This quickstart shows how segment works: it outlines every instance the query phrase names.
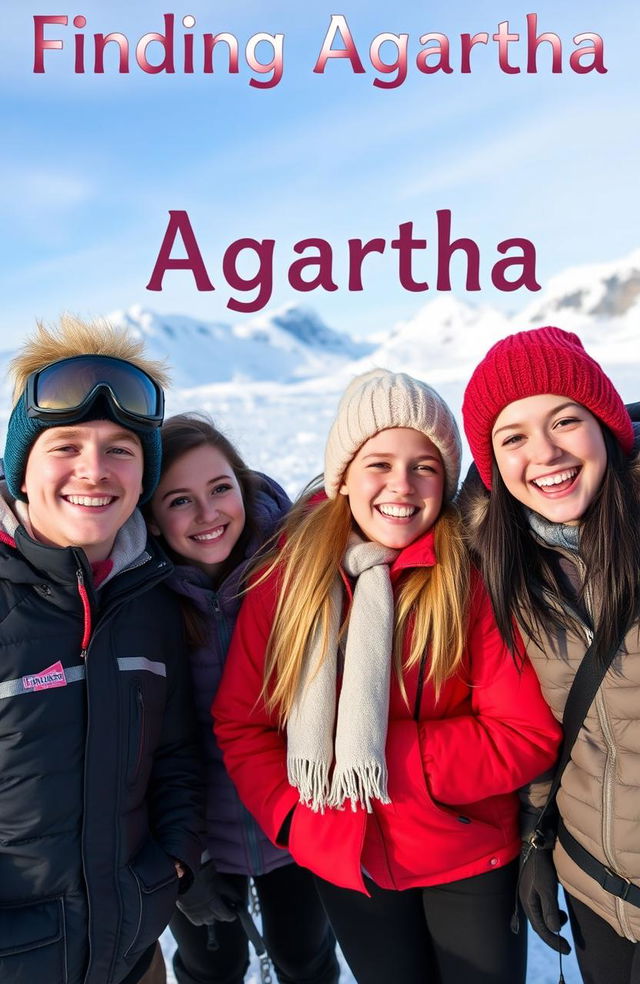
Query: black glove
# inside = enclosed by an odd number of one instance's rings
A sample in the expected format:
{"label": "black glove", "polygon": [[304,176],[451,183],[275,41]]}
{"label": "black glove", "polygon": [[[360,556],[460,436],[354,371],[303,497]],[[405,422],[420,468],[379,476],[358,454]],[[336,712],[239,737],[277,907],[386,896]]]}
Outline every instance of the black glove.
{"label": "black glove", "polygon": [[195,876],[192,886],[177,899],[177,908],[195,925],[210,925],[216,921],[234,921],[237,917],[239,908],[245,906],[246,902],[244,896],[226,876],[217,872],[213,860],[205,863]]}
{"label": "black glove", "polygon": [[565,938],[559,935],[562,927],[567,921],[567,914],[558,907],[558,882],[551,849],[547,848],[535,848],[527,842],[522,852],[519,885],[519,897],[526,915],[534,931],[552,949],[566,955],[571,952],[571,946]]}

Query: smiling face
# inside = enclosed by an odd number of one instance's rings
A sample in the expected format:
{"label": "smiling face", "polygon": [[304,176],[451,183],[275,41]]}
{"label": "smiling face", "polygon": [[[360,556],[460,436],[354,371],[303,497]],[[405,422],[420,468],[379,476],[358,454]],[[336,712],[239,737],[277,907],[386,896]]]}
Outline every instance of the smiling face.
{"label": "smiling face", "polygon": [[142,490],[144,459],[141,444],[135,433],[110,420],[98,420],[69,426],[47,428],[38,436],[28,456],[24,480],[20,490],[28,497],[30,521],[35,538],[45,544],[64,547],[73,545],[83,548],[91,563],[106,559],[111,551],[117,533],[134,511]]}
{"label": "smiling face", "polygon": [[363,535],[368,539],[394,549],[403,549],[432,527],[441,510],[445,478],[444,469],[439,451],[425,434],[410,428],[393,428],[380,432],[363,444],[348,467],[340,493],[348,497],[352,515]]}
{"label": "smiling face", "polygon": [[149,525],[153,533],[163,536],[166,542],[178,557],[213,576],[228,557],[243,531],[245,523],[245,512],[241,489],[231,465],[218,449],[209,445],[203,445],[187,452],[176,460],[164,473],[151,502],[152,520]]}
{"label": "smiling face", "polygon": [[607,467],[607,455],[602,432],[597,419],[584,407],[560,396],[546,394],[529,397],[509,404],[498,416],[492,431],[492,445],[499,471],[507,489],[521,503],[552,522],[573,524],[580,521],[600,487]]}

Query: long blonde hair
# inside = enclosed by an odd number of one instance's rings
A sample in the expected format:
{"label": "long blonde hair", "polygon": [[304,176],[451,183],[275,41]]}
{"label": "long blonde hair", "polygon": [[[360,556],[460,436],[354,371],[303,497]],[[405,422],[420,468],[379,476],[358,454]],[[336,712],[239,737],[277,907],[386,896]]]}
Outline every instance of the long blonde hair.
{"label": "long blonde hair", "polygon": [[[320,627],[324,650],[328,647],[330,612],[330,590],[340,573],[341,561],[354,525],[347,497],[340,494],[331,499],[318,499],[321,483],[318,479],[306,491],[290,512],[284,526],[284,542],[269,554],[257,584],[272,575],[277,576],[278,601],[267,647],[263,694],[268,707],[278,712],[281,723],[286,722],[299,686],[304,657],[314,631]],[[437,698],[444,682],[456,672],[462,661],[466,638],[469,585],[469,566],[457,508],[449,503],[444,506],[434,526],[437,562],[433,567],[413,569],[402,581],[395,604],[394,667],[403,696],[407,699],[402,672],[421,662],[429,649],[429,664],[426,679],[433,684]],[[406,634],[410,636],[409,654],[403,664]]]}

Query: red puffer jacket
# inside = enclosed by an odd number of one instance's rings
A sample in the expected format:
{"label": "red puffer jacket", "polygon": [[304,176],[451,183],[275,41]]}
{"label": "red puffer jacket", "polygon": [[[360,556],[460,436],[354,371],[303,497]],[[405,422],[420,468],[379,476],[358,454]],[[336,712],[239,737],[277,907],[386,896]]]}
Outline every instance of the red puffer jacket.
{"label": "red puffer jacket", "polygon": [[[475,875],[506,864],[519,854],[518,799],[515,790],[554,764],[561,732],[540,692],[535,674],[527,660],[520,672],[501,640],[484,587],[474,575],[468,637],[463,668],[443,686],[437,704],[431,683],[424,683],[421,700],[417,702],[418,666],[403,674],[409,705],[403,699],[396,677],[392,674],[386,755],[390,805],[374,802],[370,815],[362,808],[328,809],[318,814],[299,802],[297,790],[288,783],[286,760],[286,736],[261,700],[265,652],[276,604],[276,575],[248,593],[239,614],[223,678],[213,705],[216,732],[226,766],[244,802],[274,843],[288,814],[293,811],[288,847],[295,860],[331,883],[365,892],[362,869],[382,888],[397,889],[433,885]],[[431,531],[400,552],[390,571],[393,585],[408,568],[436,564]]]}

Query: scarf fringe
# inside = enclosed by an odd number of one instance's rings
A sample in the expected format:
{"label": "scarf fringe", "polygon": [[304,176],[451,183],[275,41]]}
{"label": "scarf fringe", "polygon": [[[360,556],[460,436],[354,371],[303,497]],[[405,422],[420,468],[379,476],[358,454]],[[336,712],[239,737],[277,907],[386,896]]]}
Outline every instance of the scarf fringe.
{"label": "scarf fringe", "polygon": [[326,762],[313,761],[296,757],[289,757],[287,763],[289,783],[299,791],[301,802],[315,812],[323,813],[329,798],[329,789],[328,768]]}
{"label": "scarf fringe", "polygon": [[363,763],[344,768],[336,767],[331,784],[331,789],[326,805],[332,808],[343,809],[347,800],[349,800],[353,811],[357,810],[358,806],[363,806],[368,813],[372,812],[371,800],[376,799],[385,805],[391,802],[387,790],[387,782],[388,778],[386,764],[374,761]]}

